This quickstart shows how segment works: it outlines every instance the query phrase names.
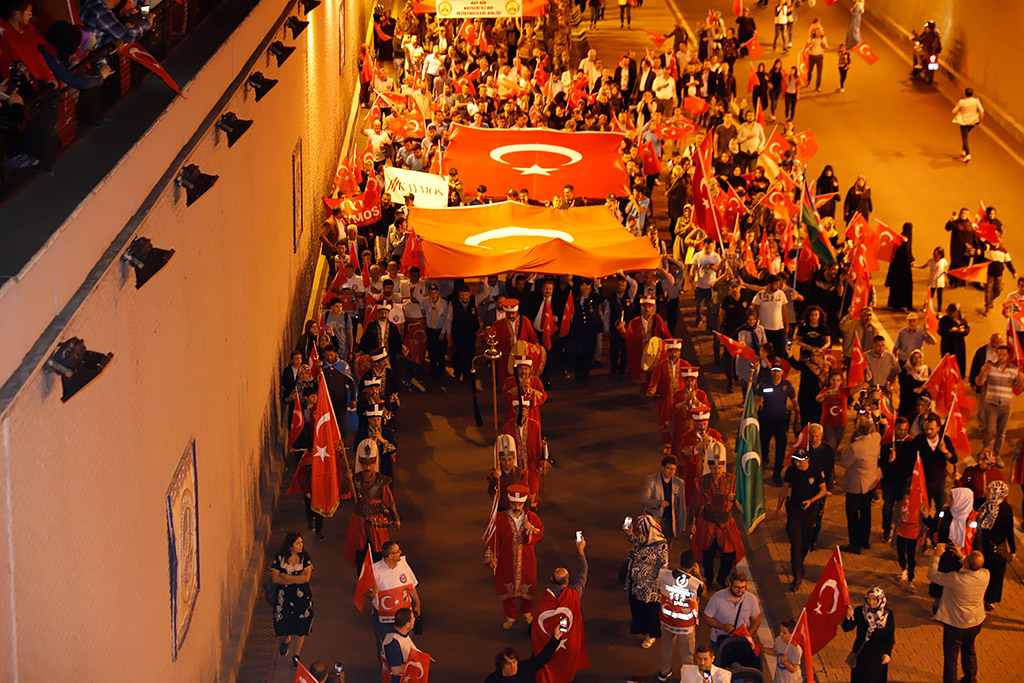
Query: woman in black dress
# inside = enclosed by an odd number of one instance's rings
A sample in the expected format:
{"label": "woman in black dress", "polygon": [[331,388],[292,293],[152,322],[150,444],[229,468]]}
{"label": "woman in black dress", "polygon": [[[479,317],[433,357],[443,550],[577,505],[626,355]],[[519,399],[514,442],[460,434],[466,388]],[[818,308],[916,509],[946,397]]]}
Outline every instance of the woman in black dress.
{"label": "woman in black dress", "polygon": [[962,377],[966,377],[966,352],[965,339],[970,330],[969,324],[963,317],[959,303],[951,303],[947,308],[946,314],[939,320],[940,354],[944,355],[948,353],[955,356]]}
{"label": "woman in black dress", "polygon": [[889,289],[888,308],[893,311],[904,312],[908,310],[913,310],[913,285],[912,266],[914,259],[912,252],[912,234],[913,226],[909,221],[903,224],[902,234],[905,239],[895,250],[887,272],[885,284]]}
{"label": "woman in black dress", "polygon": [[848,191],[845,197],[843,208],[843,213],[844,221],[849,224],[855,213],[859,213],[866,220],[868,220],[873,209],[871,194],[871,190],[867,183],[865,176],[860,175]]}
{"label": "woman in black dress", "polygon": [[[970,216],[970,212],[967,208],[963,208],[958,212],[954,212],[949,221],[945,225],[945,230],[950,232],[949,261],[950,270],[967,266],[971,264],[976,252],[975,235]],[[965,281],[955,277],[949,277],[951,288],[962,287]]]}
{"label": "woman in black dress", "polygon": [[[757,103],[760,101],[762,112],[768,111],[769,101],[769,75],[765,70],[764,63],[758,63],[755,73],[755,79],[750,106],[755,112]],[[772,117],[774,120],[774,112]]]}
{"label": "woman in black dress", "polygon": [[839,183],[834,173],[833,167],[830,164],[825,166],[816,182],[815,189],[815,195],[819,197],[830,194],[836,194],[836,196],[823,203],[818,209],[818,212],[821,217],[834,217],[838,203]]}
{"label": "woman in black dress", "polygon": [[985,557],[984,567],[990,571],[990,578],[984,597],[985,610],[992,611],[1001,600],[1003,584],[1007,564],[1016,558],[1016,545],[1013,524],[1013,512],[1007,498],[1010,491],[1005,481],[996,480],[988,483],[986,499],[979,511],[977,519],[981,541],[980,547]]}
{"label": "woman in black dress", "polygon": [[824,353],[821,348],[811,348],[809,352],[802,352],[799,359],[795,357],[790,358],[791,365],[800,372],[800,382],[798,391],[797,402],[800,409],[800,421],[799,428],[803,429],[806,424],[820,422],[822,410],[822,404],[816,400],[818,395],[827,384],[827,379],[830,368],[826,361]]}
{"label": "woman in black dress", "polygon": [[781,59],[776,59],[771,68],[767,73],[768,83],[767,93],[770,110],[770,120],[775,121],[777,104],[782,91],[783,75],[783,68]]}
{"label": "woman in black dress", "polygon": [[848,664],[852,664],[851,683],[886,683],[888,670],[895,639],[895,622],[893,613],[886,608],[886,597],[882,588],[875,586],[866,593],[864,606],[848,607],[846,617],[842,623],[843,630],[847,632],[856,629],[856,635],[851,654],[847,660]]}
{"label": "woman in black dress", "polygon": [[288,655],[289,646],[294,636],[296,643],[293,652],[292,663],[296,667],[306,636],[310,633],[313,617],[312,595],[309,585],[312,567],[310,556],[304,551],[303,538],[299,532],[290,532],[286,536],[271,566],[271,579],[277,587],[277,599],[274,605],[274,631],[279,640],[279,655],[284,656]]}

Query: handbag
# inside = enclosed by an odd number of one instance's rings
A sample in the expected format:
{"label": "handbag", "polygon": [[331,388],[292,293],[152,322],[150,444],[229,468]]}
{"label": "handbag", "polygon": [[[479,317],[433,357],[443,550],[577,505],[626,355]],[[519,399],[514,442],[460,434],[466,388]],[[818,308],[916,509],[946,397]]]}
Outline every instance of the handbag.
{"label": "handbag", "polygon": [[275,606],[278,600],[278,593],[280,588],[277,583],[276,585],[270,577],[267,577],[262,584],[262,590],[264,599],[269,606]]}
{"label": "handbag", "polygon": [[1012,554],[1010,550],[1009,543],[1006,539],[1003,542],[997,545],[994,549],[997,554],[1005,560],[1008,561]]}
{"label": "handbag", "polygon": [[860,650],[855,650],[847,654],[846,660],[846,664],[852,669],[857,667],[857,661],[859,654]]}

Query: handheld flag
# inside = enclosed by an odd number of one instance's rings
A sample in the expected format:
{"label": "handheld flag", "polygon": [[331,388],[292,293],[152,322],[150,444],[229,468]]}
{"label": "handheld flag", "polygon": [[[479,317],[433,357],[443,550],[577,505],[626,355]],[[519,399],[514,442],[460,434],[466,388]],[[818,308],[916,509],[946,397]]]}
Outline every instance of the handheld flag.
{"label": "handheld flag", "polygon": [[837,547],[825,566],[819,579],[809,597],[804,609],[806,615],[811,650],[805,650],[804,656],[810,658],[812,652],[818,652],[834,638],[837,626],[842,622],[846,614],[846,609],[851,603],[840,552]]}
{"label": "handheld flag", "polygon": [[754,386],[752,382],[746,397],[744,414],[737,437],[735,451],[737,455],[736,484],[736,500],[743,510],[744,528],[749,533],[765,518],[763,471],[761,453],[760,429],[755,406]]}
{"label": "handheld flag", "polygon": [[288,445],[289,449],[293,448],[296,441],[305,428],[305,423],[304,414],[301,405],[301,397],[297,397],[293,403],[292,417],[289,432],[289,438]]}
{"label": "handheld flag", "polygon": [[372,546],[368,545],[367,549],[357,582],[353,598],[354,603],[358,611],[362,614],[365,608],[366,592],[370,590],[376,586],[372,565]]}
{"label": "handheld flag", "polygon": [[847,387],[857,387],[865,381],[865,375],[867,368],[866,358],[861,344],[859,336],[855,336],[851,356],[851,360],[848,375]]}
{"label": "handheld flag", "polygon": [[133,42],[125,45],[123,49],[129,58],[145,67],[154,73],[159,77],[174,91],[180,96],[184,97],[179,87],[175,81],[157,60],[145,49],[137,43]]}
{"label": "handheld flag", "polygon": [[311,467],[311,498],[310,505],[313,510],[324,517],[332,517],[340,502],[340,488],[337,470],[338,459],[335,453],[335,447],[341,440],[341,434],[327,388],[327,383],[321,372],[319,380],[318,395],[315,417],[313,445],[313,459]]}
{"label": "handheld flag", "polygon": [[876,63],[879,59],[878,55],[873,51],[867,43],[862,41],[851,49],[852,51],[857,54],[870,66]]}
{"label": "handheld flag", "polygon": [[801,200],[801,222],[807,230],[809,242],[812,250],[822,263],[827,264],[834,263],[837,259],[835,251],[831,243],[820,227],[820,217],[813,202],[813,195],[810,190],[805,173],[803,181],[803,190]]}
{"label": "handheld flag", "polygon": [[802,648],[802,657],[805,668],[806,681],[815,681],[812,660],[813,649],[812,651],[806,607],[801,613],[794,628],[789,644],[795,644]]}
{"label": "handheld flag", "polygon": [[560,323],[558,337],[563,338],[569,334],[572,319],[575,314],[574,296],[570,295],[567,299],[565,307],[563,311],[562,319]]}
{"label": "handheld flag", "polygon": [[980,263],[975,264],[955,269],[949,270],[948,275],[968,282],[984,284],[987,280],[988,276],[988,260]]}
{"label": "handheld flag", "polygon": [[742,357],[753,363],[757,363],[757,355],[754,349],[740,341],[731,338],[716,331],[714,333],[726,350],[729,355],[735,357]]}

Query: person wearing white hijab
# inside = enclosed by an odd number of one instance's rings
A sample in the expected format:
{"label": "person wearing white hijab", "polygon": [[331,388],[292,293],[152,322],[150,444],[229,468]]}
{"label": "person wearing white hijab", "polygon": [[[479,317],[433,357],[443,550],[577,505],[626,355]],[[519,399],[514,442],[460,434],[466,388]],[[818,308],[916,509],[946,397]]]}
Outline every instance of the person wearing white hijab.
{"label": "person wearing white hijab", "polygon": [[895,620],[891,610],[887,609],[885,591],[876,585],[865,593],[865,604],[855,608],[851,605],[847,607],[846,617],[842,623],[843,630],[847,632],[856,629],[856,635],[852,650],[846,661],[851,668],[851,683],[886,683],[891,656],[895,641]]}
{"label": "person wearing white hijab", "polygon": [[974,544],[984,554],[985,566],[990,571],[990,579],[984,596],[985,610],[990,611],[995,610],[995,605],[1001,601],[1003,582],[1007,564],[1016,560],[1016,544],[1013,523],[1013,511],[1007,499],[1010,490],[1006,482],[997,480],[988,483],[986,500],[979,509],[977,520],[980,539]]}

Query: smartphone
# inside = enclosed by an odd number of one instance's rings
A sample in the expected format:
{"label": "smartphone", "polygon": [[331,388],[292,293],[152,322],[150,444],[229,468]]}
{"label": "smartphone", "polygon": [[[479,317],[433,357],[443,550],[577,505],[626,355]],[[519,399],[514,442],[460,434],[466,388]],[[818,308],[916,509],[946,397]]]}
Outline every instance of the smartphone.
{"label": "smartphone", "polygon": [[568,620],[565,616],[561,616],[559,620],[559,628],[562,633],[567,632],[569,624]]}
{"label": "smartphone", "polygon": [[576,531],[576,541],[577,543],[582,541],[583,540],[583,536],[581,531]]}
{"label": "smartphone", "polygon": [[139,8],[143,16],[147,16],[148,15],[150,10],[150,6],[148,5],[143,5]]}
{"label": "smartphone", "polygon": [[624,528],[628,527],[632,525],[633,519],[632,517],[628,516],[627,515],[624,519],[623,526]]}

